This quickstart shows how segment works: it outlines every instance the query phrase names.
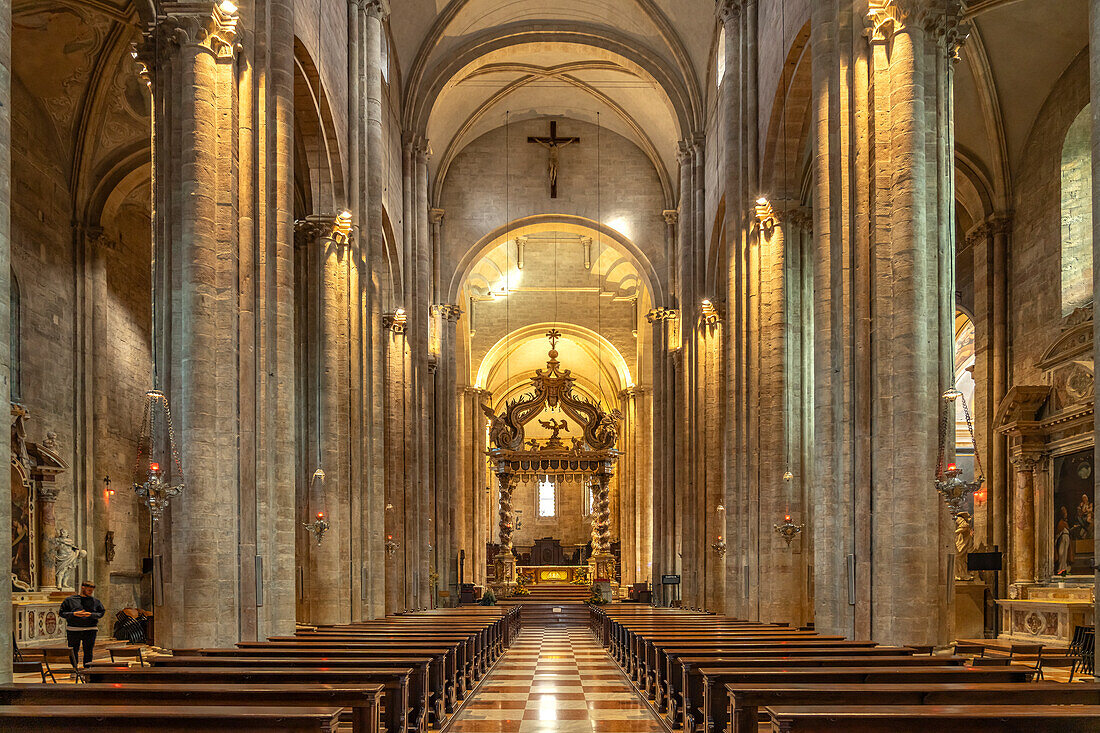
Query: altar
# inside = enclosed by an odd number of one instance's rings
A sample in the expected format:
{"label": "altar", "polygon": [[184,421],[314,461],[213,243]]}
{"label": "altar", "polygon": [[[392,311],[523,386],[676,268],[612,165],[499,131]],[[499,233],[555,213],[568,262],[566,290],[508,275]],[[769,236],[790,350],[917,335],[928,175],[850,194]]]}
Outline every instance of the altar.
{"label": "altar", "polygon": [[996,599],[1001,617],[1001,638],[1013,641],[1067,645],[1072,641],[1075,626],[1092,626],[1094,617],[1093,591],[1090,586],[1033,586],[1025,588],[1021,598]]}
{"label": "altar", "polygon": [[553,566],[541,565],[537,566],[521,566],[517,568],[518,573],[528,579],[534,585],[546,584],[564,584],[583,580],[587,581],[589,569],[587,565]]}

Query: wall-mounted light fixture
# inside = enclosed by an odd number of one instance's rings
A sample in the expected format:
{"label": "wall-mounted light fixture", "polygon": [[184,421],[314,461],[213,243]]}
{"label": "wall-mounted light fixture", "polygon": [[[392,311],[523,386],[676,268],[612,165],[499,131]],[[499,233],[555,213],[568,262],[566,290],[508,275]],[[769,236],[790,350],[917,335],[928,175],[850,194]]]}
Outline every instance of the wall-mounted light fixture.
{"label": "wall-mounted light fixture", "polygon": [[709,326],[714,326],[718,324],[720,317],[717,309],[709,298],[704,298],[701,302],[701,315],[703,323]]}
{"label": "wall-mounted light fixture", "polygon": [[405,334],[407,330],[407,316],[404,308],[399,307],[394,312],[383,313],[383,326],[395,334],[400,335]]}
{"label": "wall-mounted light fixture", "polygon": [[757,220],[763,232],[770,234],[773,229],[778,225],[778,220],[774,209],[771,203],[766,196],[761,196],[756,200],[755,215]]}

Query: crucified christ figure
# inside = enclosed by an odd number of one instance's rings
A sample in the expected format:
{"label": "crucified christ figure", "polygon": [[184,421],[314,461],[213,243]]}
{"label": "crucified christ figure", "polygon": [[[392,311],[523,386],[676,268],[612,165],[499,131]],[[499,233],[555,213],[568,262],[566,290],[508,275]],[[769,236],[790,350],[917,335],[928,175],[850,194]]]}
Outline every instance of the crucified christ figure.
{"label": "crucified christ figure", "polygon": [[573,143],[581,142],[579,137],[557,137],[556,121],[550,121],[550,133],[549,137],[530,136],[527,142],[538,144],[548,149],[548,175],[550,184],[551,198],[557,198],[557,179],[559,163],[559,152],[561,148]]}

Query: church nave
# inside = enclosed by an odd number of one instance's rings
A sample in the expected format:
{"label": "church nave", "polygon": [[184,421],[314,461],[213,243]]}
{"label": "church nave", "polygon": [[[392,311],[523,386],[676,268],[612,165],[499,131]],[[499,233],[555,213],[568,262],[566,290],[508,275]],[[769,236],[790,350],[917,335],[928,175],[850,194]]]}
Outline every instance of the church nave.
{"label": "church nave", "polygon": [[625,680],[618,667],[586,627],[563,626],[526,627],[448,728],[453,733],[658,733],[664,729]]}

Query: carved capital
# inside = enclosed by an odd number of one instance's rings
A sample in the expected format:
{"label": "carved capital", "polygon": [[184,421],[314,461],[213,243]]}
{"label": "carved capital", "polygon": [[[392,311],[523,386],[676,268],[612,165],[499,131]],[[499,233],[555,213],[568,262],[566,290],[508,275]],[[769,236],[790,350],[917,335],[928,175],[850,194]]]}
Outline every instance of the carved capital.
{"label": "carved capital", "polygon": [[194,46],[200,47],[218,57],[227,57],[233,54],[237,40],[236,27],[238,19],[236,12],[227,12],[221,3],[199,2],[184,2],[163,6],[166,12],[158,18],[154,30],[158,34],[157,39],[180,47]]}
{"label": "carved capital", "polygon": [[452,304],[438,304],[433,307],[434,312],[446,321],[453,323],[457,322],[463,311],[458,305]]}
{"label": "carved capital", "polygon": [[664,321],[674,320],[679,318],[679,310],[674,308],[658,307],[651,310],[646,314],[646,318],[649,323],[654,324]]}
{"label": "carved capital", "polygon": [[889,42],[896,34],[912,24],[918,26],[930,34],[952,59],[957,59],[959,48],[969,34],[969,24],[963,19],[966,8],[966,0],[870,0],[865,34],[872,44]]}
{"label": "carved capital", "polygon": [[445,210],[440,208],[433,208],[429,210],[429,217],[431,224],[438,226],[441,224],[445,214]]}
{"label": "carved capital", "polygon": [[382,317],[383,327],[396,335],[404,335],[407,331],[407,317],[404,309],[399,308],[395,311],[384,313]]}
{"label": "carved capital", "polygon": [[309,216],[295,221],[294,241],[296,247],[304,247],[322,242],[339,246],[344,246],[350,243],[353,233],[350,216],[346,216],[331,214],[322,214]]}
{"label": "carved capital", "polygon": [[662,213],[664,220],[667,224],[674,225],[678,222],[679,216],[679,211],[675,209],[668,210],[664,210]]}
{"label": "carved capital", "polygon": [[739,22],[746,4],[745,0],[716,0],[716,14],[720,22],[723,26],[728,28],[731,24],[735,24]]}
{"label": "carved capital", "polygon": [[363,9],[369,16],[374,17],[382,21],[386,20],[390,13],[390,7],[389,0],[359,0]]}
{"label": "carved capital", "polygon": [[422,136],[417,136],[414,142],[414,151],[418,163],[426,164],[432,152],[428,139],[421,135]]}
{"label": "carved capital", "polygon": [[37,490],[37,496],[39,500],[44,503],[55,503],[60,493],[60,488],[56,486],[42,485]]}
{"label": "carved capital", "polygon": [[691,140],[685,140],[678,141],[677,161],[682,165],[690,163],[693,155],[693,144]]}

